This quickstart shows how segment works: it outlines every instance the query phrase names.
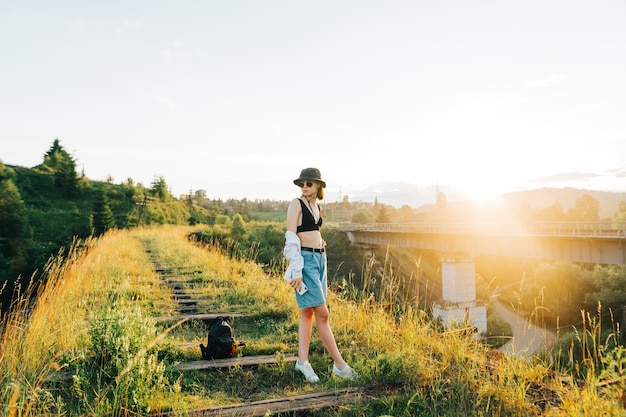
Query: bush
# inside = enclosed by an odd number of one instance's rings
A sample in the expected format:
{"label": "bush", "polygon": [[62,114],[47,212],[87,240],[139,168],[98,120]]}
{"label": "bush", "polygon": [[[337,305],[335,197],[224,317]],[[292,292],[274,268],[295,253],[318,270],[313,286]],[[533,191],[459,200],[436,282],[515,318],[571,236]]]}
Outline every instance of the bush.
{"label": "bush", "polygon": [[104,308],[94,313],[89,322],[87,345],[89,350],[80,353],[73,360],[73,398],[68,400],[82,407],[91,407],[99,414],[124,414],[122,410],[131,410],[140,413],[148,411],[148,401],[155,391],[169,384],[164,373],[164,364],[158,360],[156,352],[148,348],[157,333],[152,321],[148,318],[143,317],[140,309],[124,305],[117,305],[107,312]]}

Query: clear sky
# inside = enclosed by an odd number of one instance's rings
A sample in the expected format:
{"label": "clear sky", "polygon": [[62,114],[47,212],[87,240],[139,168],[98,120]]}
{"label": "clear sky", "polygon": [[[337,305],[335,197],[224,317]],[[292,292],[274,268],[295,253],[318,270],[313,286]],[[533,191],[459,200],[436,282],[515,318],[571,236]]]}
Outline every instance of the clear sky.
{"label": "clear sky", "polygon": [[129,178],[148,186],[156,176],[163,176],[175,195],[204,188],[209,198],[291,199],[300,193],[292,183],[303,167],[319,167],[328,185],[327,200],[399,182],[421,186],[457,187],[478,198],[505,192],[553,185],[626,192],[626,1],[533,0],[517,1],[392,1],[308,1],[116,0],[36,1],[0,0],[0,160],[7,164],[31,167],[39,164],[55,138],[76,158],[79,169],[92,179],[125,182]]}

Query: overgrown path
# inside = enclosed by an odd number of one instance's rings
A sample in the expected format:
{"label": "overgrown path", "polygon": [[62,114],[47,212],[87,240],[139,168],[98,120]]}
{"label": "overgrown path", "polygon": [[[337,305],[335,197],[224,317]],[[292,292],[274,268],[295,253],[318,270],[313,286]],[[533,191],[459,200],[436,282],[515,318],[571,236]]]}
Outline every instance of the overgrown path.
{"label": "overgrown path", "polygon": [[[349,387],[289,396],[258,401],[191,410],[185,413],[186,417],[235,416],[264,416],[289,413],[289,415],[300,414],[307,415],[310,411],[324,409],[330,407],[337,407],[357,403],[362,403],[383,395],[389,395],[392,390],[397,391],[399,384],[385,384],[378,386]],[[179,414],[173,412],[153,413],[150,417],[173,417]]]}
{"label": "overgrown path", "polygon": [[[260,416],[283,413],[306,412],[363,402],[381,395],[388,395],[391,390],[398,391],[402,384],[380,384],[351,387],[342,387],[260,400],[250,400],[232,404],[186,410],[183,413],[188,416],[221,416],[226,415],[249,416]],[[183,266],[176,267],[163,260],[154,249],[153,242],[145,241],[144,245],[156,272],[164,286],[172,293],[173,309],[178,313],[175,315],[156,317],[156,322],[169,321],[200,321],[207,329],[212,321],[222,317],[231,318],[247,316],[245,312],[234,312],[220,310],[218,300],[211,300],[203,297],[195,289],[197,282],[193,277],[204,272]],[[173,365],[171,369],[183,372],[208,372],[221,368],[245,367],[254,372],[255,368],[281,362],[294,362],[297,358],[295,354],[250,355],[240,354],[232,358],[207,360],[201,359],[181,362]],[[177,416],[180,412],[152,412],[151,416]],[[195,344],[186,344],[186,348],[191,349],[200,356]]]}

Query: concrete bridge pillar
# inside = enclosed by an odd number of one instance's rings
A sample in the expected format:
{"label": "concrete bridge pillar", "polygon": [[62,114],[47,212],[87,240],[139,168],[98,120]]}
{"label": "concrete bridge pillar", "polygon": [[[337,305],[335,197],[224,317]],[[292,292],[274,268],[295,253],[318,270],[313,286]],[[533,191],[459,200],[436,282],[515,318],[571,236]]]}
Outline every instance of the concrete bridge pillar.
{"label": "concrete bridge pillar", "polygon": [[486,303],[478,301],[476,297],[476,285],[474,260],[472,255],[457,254],[453,255],[446,255],[441,257],[442,288],[442,299],[436,302],[433,309],[433,318],[440,318],[444,324],[448,328],[455,324],[461,325],[468,323],[477,328],[479,334],[487,332],[487,324]]}

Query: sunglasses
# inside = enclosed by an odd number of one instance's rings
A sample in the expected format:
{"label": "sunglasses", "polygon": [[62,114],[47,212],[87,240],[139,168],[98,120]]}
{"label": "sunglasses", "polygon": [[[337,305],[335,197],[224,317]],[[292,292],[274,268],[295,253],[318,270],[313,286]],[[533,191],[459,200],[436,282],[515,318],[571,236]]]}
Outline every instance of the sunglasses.
{"label": "sunglasses", "polygon": [[315,183],[311,181],[301,181],[303,182],[298,182],[298,187],[304,187],[306,184],[306,187],[312,187]]}

